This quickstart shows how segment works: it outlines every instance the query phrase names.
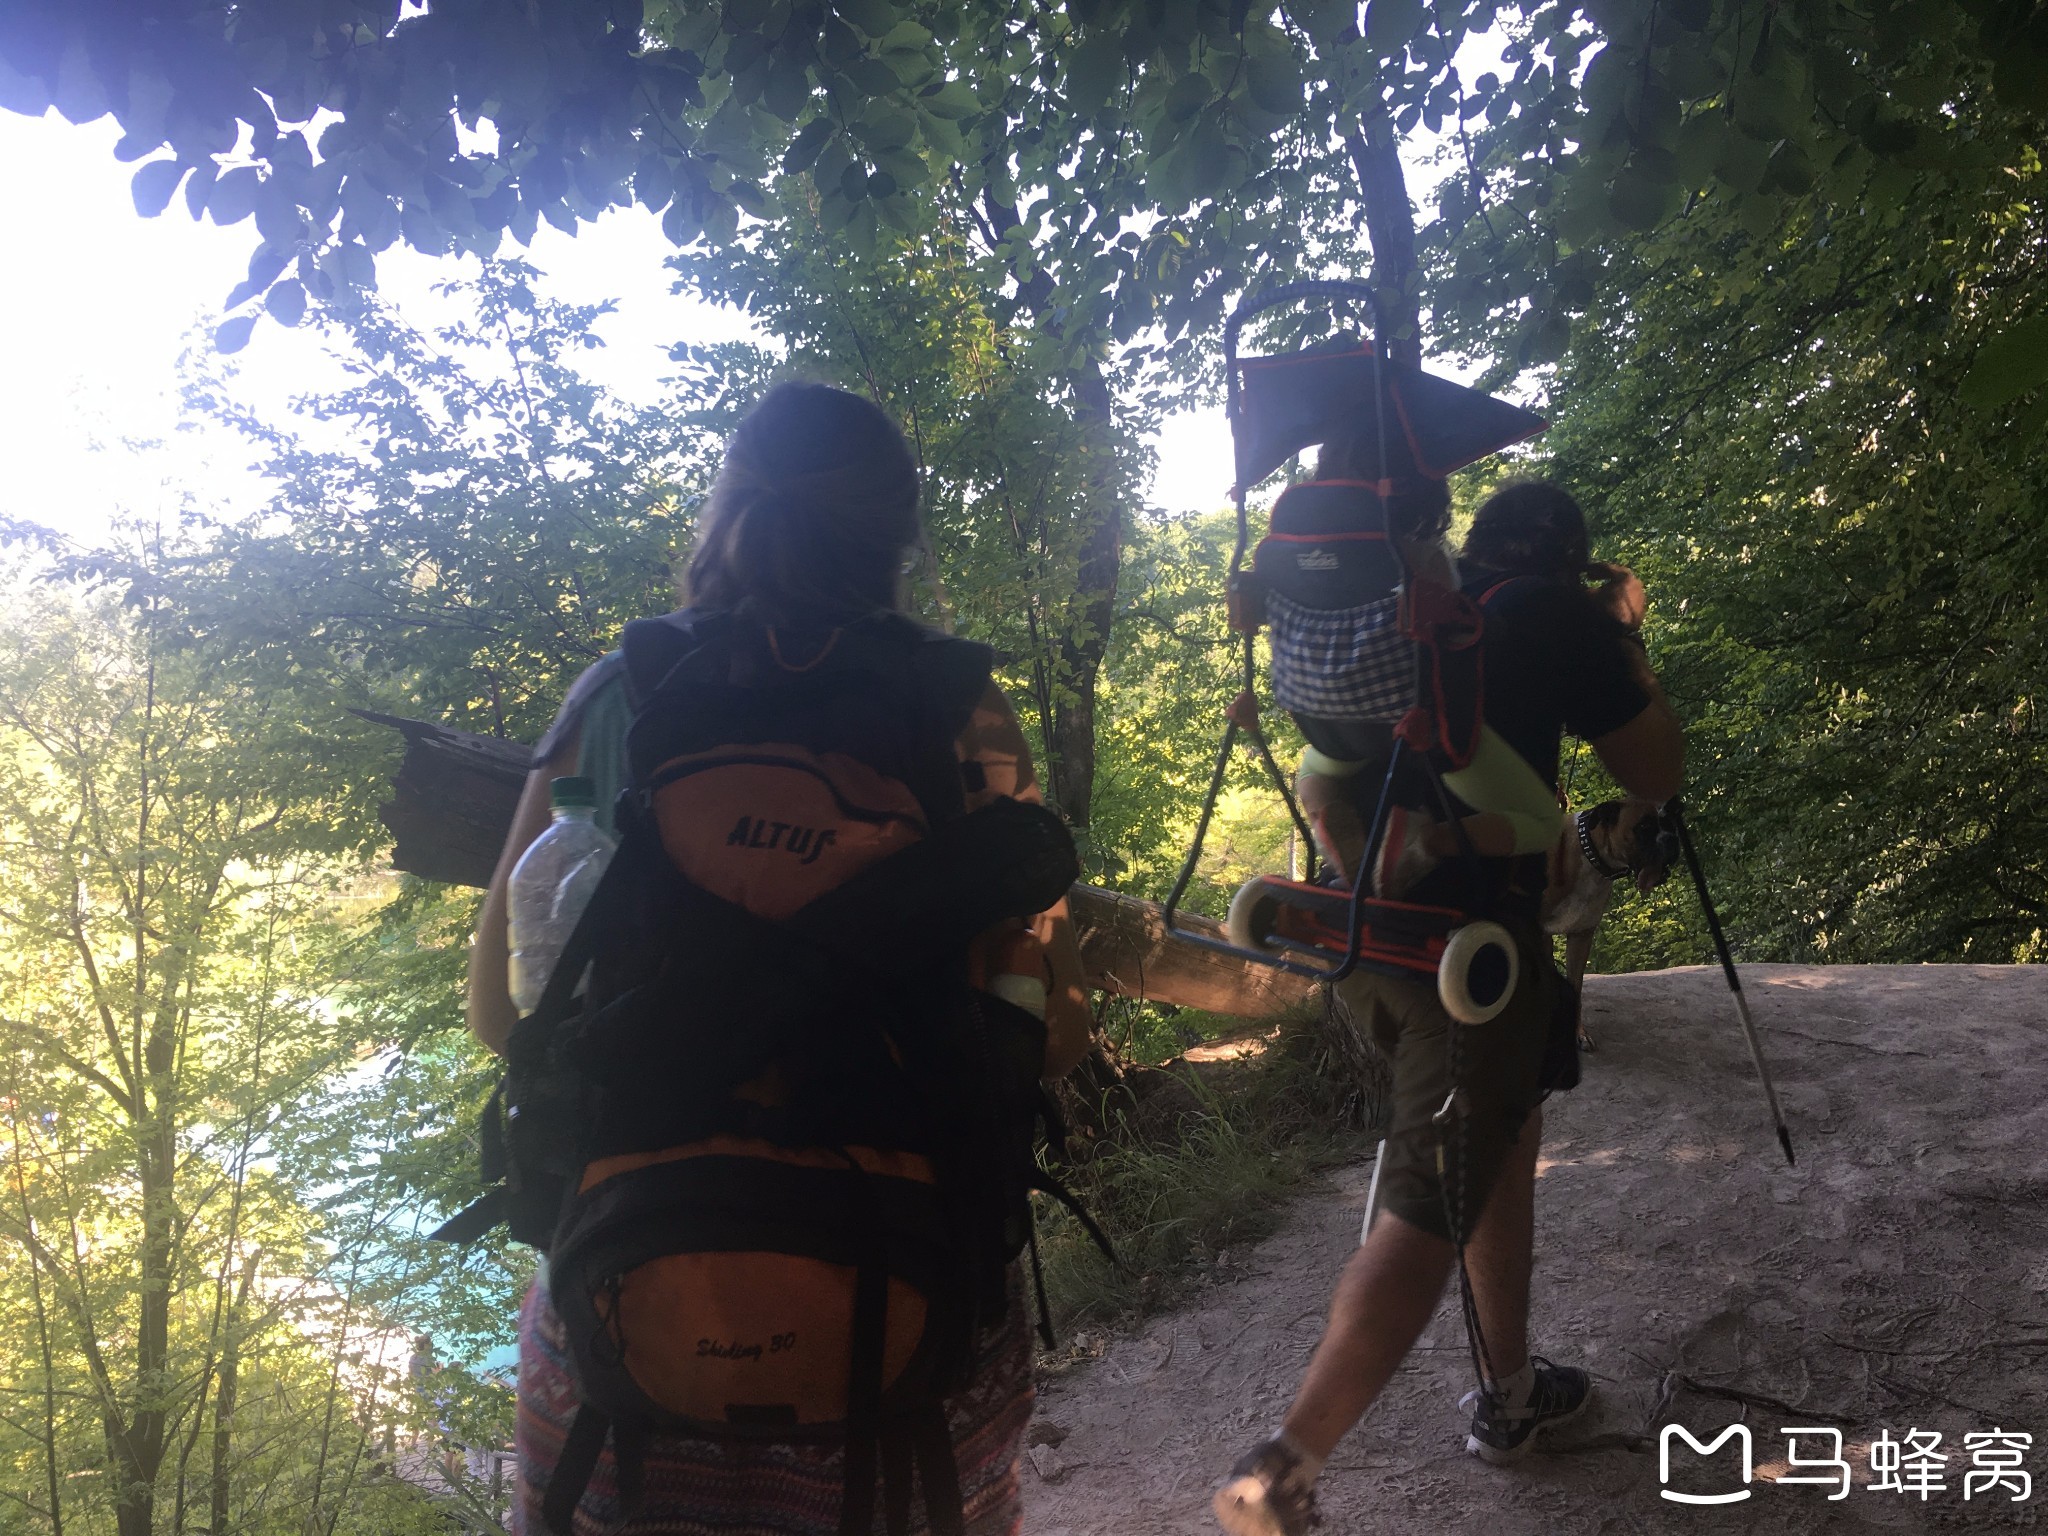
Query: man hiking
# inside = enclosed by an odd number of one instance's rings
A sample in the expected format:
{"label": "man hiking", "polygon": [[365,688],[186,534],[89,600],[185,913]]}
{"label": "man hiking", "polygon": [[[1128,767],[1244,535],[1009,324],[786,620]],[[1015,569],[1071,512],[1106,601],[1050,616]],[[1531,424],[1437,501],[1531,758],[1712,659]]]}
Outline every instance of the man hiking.
{"label": "man hiking", "polygon": [[[1325,1459],[1378,1396],[1435,1311],[1446,1281],[1462,1256],[1470,1293],[1468,1321],[1482,1382],[1474,1393],[1467,1449],[1496,1465],[1527,1455],[1539,1431],[1581,1412],[1590,1397],[1587,1374],[1529,1354],[1527,1313],[1532,1262],[1534,1174],[1545,1091],[1571,1084],[1572,1008],[1536,920],[1546,872],[1541,854],[1494,864],[1505,871],[1505,895],[1491,916],[1511,930],[1520,954],[1519,980],[1508,1008],[1485,1025],[1459,1026],[1443,1010],[1433,985],[1358,970],[1339,987],[1344,1002],[1393,1063],[1393,1111],[1378,1176],[1379,1215],[1338,1281],[1323,1336],[1281,1427],[1241,1459],[1215,1497],[1215,1513],[1231,1536],[1297,1536],[1315,1523],[1315,1484]],[[1585,738],[1626,793],[1661,802],[1678,793],[1683,765],[1683,737],[1637,641],[1585,591],[1590,554],[1583,514],[1571,496],[1551,485],[1528,483],[1507,487],[1480,507],[1463,553],[1463,588],[1484,611],[1485,723],[1554,786],[1563,731]],[[1456,882],[1447,863],[1408,899],[1430,901],[1436,881]],[[1411,785],[1404,799],[1418,807],[1425,800]]]}

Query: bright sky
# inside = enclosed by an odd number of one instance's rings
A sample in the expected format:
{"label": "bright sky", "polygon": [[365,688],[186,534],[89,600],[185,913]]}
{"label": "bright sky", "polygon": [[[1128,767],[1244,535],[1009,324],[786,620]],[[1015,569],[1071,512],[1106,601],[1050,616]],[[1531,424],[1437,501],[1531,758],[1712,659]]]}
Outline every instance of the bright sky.
{"label": "bright sky", "polygon": [[[220,303],[242,277],[257,237],[249,222],[224,228],[190,219],[180,198],[158,219],[137,216],[128,189],[134,167],[113,159],[119,131],[111,118],[83,126],[0,111],[0,206],[12,215],[0,242],[0,518],[21,517],[90,540],[117,514],[169,513],[180,495],[199,495],[212,510],[247,512],[263,499],[249,448],[235,435],[180,413],[177,360],[188,345],[207,346]],[[660,397],[670,343],[737,339],[749,333],[740,314],[673,294],[664,261],[672,252],[654,216],[637,206],[613,211],[572,238],[543,223],[527,257],[546,274],[548,292],[575,303],[614,299],[619,310],[598,324],[608,345],[577,360],[591,378],[625,397],[646,402]],[[1175,414],[1154,441],[1158,463],[1150,501],[1169,511],[1205,510],[1226,504],[1232,465],[1221,405]],[[293,396],[338,386],[341,372],[312,329],[290,330],[265,319],[232,364],[241,396],[274,419]],[[448,275],[449,263],[395,246],[378,258],[379,288],[417,324],[433,324],[442,308],[430,286]],[[1411,190],[1420,205],[1437,177],[1428,136],[1416,135],[1406,147]],[[1468,78],[1499,65],[1497,37],[1469,38],[1456,59]],[[1434,363],[1455,378],[1467,371]]]}
{"label": "bright sky", "polygon": [[[13,211],[0,250],[0,515],[27,519],[89,540],[116,514],[170,512],[180,494],[202,491],[209,505],[244,511],[260,503],[261,487],[239,438],[182,416],[177,395],[179,356],[188,345],[205,345],[220,302],[243,275],[256,238],[252,226],[192,222],[180,199],[158,219],[137,216],[128,191],[132,168],[111,155],[118,132],[110,118],[82,126],[0,112],[0,206]],[[739,314],[672,294],[663,260],[672,252],[654,217],[637,207],[613,211],[572,239],[544,224],[528,257],[547,274],[549,292],[575,303],[616,299],[619,310],[598,325],[608,344],[578,361],[595,380],[631,399],[657,398],[671,341],[735,339],[748,331]],[[310,327],[295,331],[264,321],[234,362],[237,388],[246,400],[278,415],[291,396],[339,384],[339,371]],[[1162,435],[1154,502],[1179,511],[1223,504],[1231,472],[1220,409],[1178,416]],[[430,290],[449,264],[395,247],[379,257],[379,289],[416,321],[432,321],[440,305]]]}

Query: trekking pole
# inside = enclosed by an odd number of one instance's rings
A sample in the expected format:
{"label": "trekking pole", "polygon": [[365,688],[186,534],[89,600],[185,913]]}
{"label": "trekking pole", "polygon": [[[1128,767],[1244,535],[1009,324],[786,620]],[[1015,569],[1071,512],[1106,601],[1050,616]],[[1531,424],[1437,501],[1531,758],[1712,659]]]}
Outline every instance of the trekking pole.
{"label": "trekking pole", "polygon": [[1362,1247],[1369,1236],[1377,1210],[1382,1171],[1387,1147],[1387,1139],[1381,1138],[1376,1151],[1373,1171],[1369,1183],[1359,1242]]}
{"label": "trekking pole", "polygon": [[1760,1042],[1718,914],[1710,896],[1700,860],[1687,827],[1679,800],[1674,797],[1666,806],[1683,857],[1708,924],[1719,962],[1734,1000],[1746,1042],[1764,1092],[1780,1145],[1790,1166],[1797,1166],[1792,1143],[1762,1051]]}

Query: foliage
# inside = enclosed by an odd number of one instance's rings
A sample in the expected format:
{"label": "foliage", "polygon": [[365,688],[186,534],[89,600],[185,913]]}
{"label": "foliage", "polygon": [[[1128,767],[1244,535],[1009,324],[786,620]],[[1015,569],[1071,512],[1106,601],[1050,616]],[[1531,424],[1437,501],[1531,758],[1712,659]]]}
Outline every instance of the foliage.
{"label": "foliage", "polygon": [[[2002,961],[2037,953],[2048,894],[2048,821],[2020,786],[2042,772],[2043,589],[2048,585],[2048,523],[2037,459],[2048,404],[1974,389],[1988,337],[2044,301],[2038,164],[2029,157],[2016,176],[1969,197],[1926,184],[1903,211],[1881,202],[1756,233],[1736,210],[1702,204],[1674,229],[1638,242],[1602,273],[1604,320],[1575,343],[1554,387],[1558,424],[1546,440],[1555,470],[1596,508],[1606,551],[1640,567],[1652,597],[1650,646],[1691,734],[1691,803],[1717,892],[1748,955],[1773,959]],[[1698,961],[1707,951],[1687,894],[1679,883],[1608,939],[1606,964]]]}
{"label": "foliage", "polygon": [[[542,218],[571,231],[605,208],[636,201],[659,214],[676,243],[730,244],[745,217],[772,221],[805,205],[859,253],[938,206],[979,210],[990,251],[1010,264],[1027,307],[1081,356],[1162,323],[1167,340],[1214,325],[1230,292],[1346,255],[1352,178],[1391,133],[1454,133],[1467,172],[1444,183],[1435,237],[1441,303],[1476,314],[1516,311],[1518,361],[1555,360],[1589,297],[1583,254],[1664,222],[1704,193],[1762,230],[1789,208],[1833,209],[1872,194],[1897,207],[1918,175],[1981,188],[2009,163],[2001,148],[1951,124],[1948,109],[1967,98],[2037,124],[2048,104],[2048,14],[2026,0],[1850,6],[1833,1],[1688,0],[1658,5],[1539,3],[1301,0],[1269,12],[1223,0],[965,4],[958,0],[546,1],[518,10],[453,0],[406,13],[396,0],[228,12],[187,1],[109,26],[98,9],[40,0],[12,8],[0,40],[0,105],[84,121],[112,110],[127,131],[120,153],[144,161],[135,179],[138,208],[158,213],[178,194],[222,224],[254,217],[262,243],[236,296],[294,324],[308,305],[374,282],[374,253],[401,239],[421,250],[493,252],[504,234],[528,241]],[[1465,80],[1454,62],[1466,40],[1497,26],[1509,35],[1504,70]],[[2048,373],[2037,352],[2019,365],[2033,383]],[[247,337],[246,316],[224,327],[229,344]],[[777,170],[810,183],[796,197]]]}
{"label": "foliage", "polygon": [[170,576],[193,638],[275,678],[317,677],[329,694],[320,722],[345,731],[336,707],[423,700],[462,728],[535,740],[576,672],[612,647],[623,619],[669,607],[672,559],[707,471],[703,422],[729,423],[713,397],[684,398],[676,410],[626,409],[575,372],[574,354],[598,343],[589,326],[604,308],[565,306],[537,297],[530,266],[496,263],[446,290],[465,299],[463,317],[424,335],[378,304],[367,305],[336,330],[355,384],[337,394],[297,401],[295,423],[266,419],[237,404],[222,380],[203,374],[187,385],[187,408],[226,419],[257,445],[276,492],[263,518],[219,529]]}
{"label": "foliage", "polygon": [[[0,629],[0,860],[8,942],[0,957],[0,1014],[5,1030],[0,1307],[11,1343],[4,1384],[15,1407],[0,1426],[7,1485],[39,1519],[143,1536],[159,1527],[268,1530],[412,1529],[428,1520],[422,1501],[400,1489],[365,1493],[374,1429],[406,1416],[379,1361],[390,1332],[354,1281],[362,1241],[312,1220],[304,1184],[281,1169],[274,1152],[302,1144],[307,1096],[352,1059],[361,1041],[325,1001],[336,939],[323,922],[346,843],[326,813],[326,764],[299,766],[307,749],[290,697],[255,689],[214,660],[180,649],[157,599],[130,606],[49,591],[15,602]],[[135,563],[159,568],[166,551],[144,542]]]}

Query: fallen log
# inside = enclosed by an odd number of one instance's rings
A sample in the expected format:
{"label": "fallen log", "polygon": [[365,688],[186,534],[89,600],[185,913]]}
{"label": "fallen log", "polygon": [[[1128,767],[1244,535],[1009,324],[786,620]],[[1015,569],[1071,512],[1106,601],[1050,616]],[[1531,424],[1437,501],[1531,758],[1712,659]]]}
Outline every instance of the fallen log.
{"label": "fallen log", "polygon": [[[426,721],[360,711],[362,718],[400,731],[407,747],[380,816],[395,838],[392,861],[397,869],[431,880],[478,887],[489,883],[531,761],[531,749],[523,744],[458,731]],[[1103,888],[1078,883],[1070,890],[1070,904],[1091,984],[1110,993],[1235,1016],[1264,1017],[1309,1000],[1313,986],[1307,980],[1167,936],[1159,905]],[[1183,915],[1183,924],[1214,936],[1221,927],[1209,919]]]}

